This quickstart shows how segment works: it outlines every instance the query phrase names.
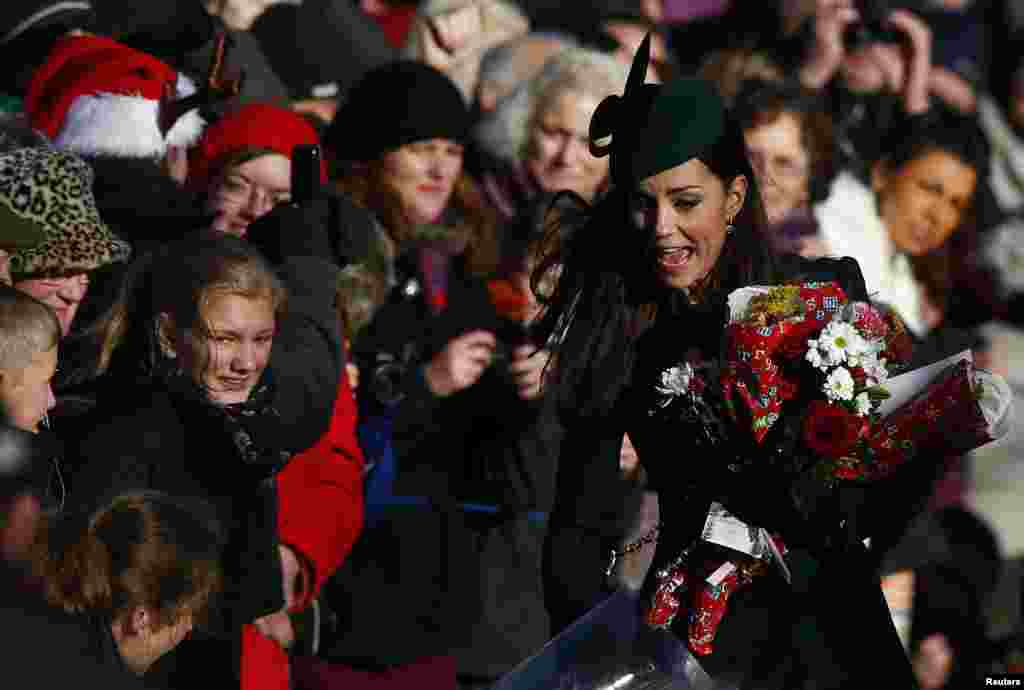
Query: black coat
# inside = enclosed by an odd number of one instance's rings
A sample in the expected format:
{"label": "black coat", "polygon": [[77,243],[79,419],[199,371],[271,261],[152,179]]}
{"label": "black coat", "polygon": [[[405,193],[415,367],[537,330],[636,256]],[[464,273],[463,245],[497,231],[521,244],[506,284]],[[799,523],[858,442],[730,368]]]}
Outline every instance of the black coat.
{"label": "black coat", "polygon": [[[354,345],[353,356],[361,371],[358,398],[363,421],[393,415],[392,442],[398,466],[392,491],[399,500],[381,510],[367,494],[367,523],[349,558],[328,584],[329,601],[341,625],[336,639],[326,647],[327,658],[363,668],[402,665],[428,656],[455,655],[460,672],[483,676],[499,676],[543,644],[549,633],[540,592],[540,550],[544,527],[537,514],[546,511],[552,497],[553,467],[548,437],[538,427],[536,407],[520,400],[496,363],[477,384],[444,400],[432,395],[419,372],[420,366],[454,336],[479,328],[505,333],[483,285],[455,268],[448,273],[448,308],[438,317],[429,312],[422,297],[400,298],[412,273],[399,266],[399,285]],[[402,401],[393,409],[379,401],[375,370],[392,359],[405,362]]]}
{"label": "black coat", "polygon": [[[711,501],[719,500],[745,521],[780,532],[792,549],[787,559],[795,573],[792,586],[772,572],[732,597],[712,654],[699,660],[714,677],[734,675],[743,688],[861,688],[884,677],[886,687],[913,688],[912,675],[878,585],[875,560],[859,541],[867,536],[889,539],[903,530],[897,518],[875,507],[901,504],[913,492],[922,493],[916,467],[870,489],[840,489],[815,520],[799,521],[788,502],[787,491],[770,476],[746,477],[719,470],[727,463],[686,440],[692,430],[670,426],[647,415],[659,372],[678,363],[688,349],[696,348],[707,357],[717,354],[725,315],[687,312],[661,318],[641,337],[631,386],[608,419],[568,427],[559,466],[559,492],[549,538],[546,591],[557,628],[568,625],[608,594],[603,576],[614,541],[611,534],[619,516],[613,514],[618,478],[618,445],[627,430],[649,477],[649,487],[659,493],[662,528],[651,573],[656,572],[699,536]],[[852,300],[867,300],[860,269],[852,259],[786,262],[783,274],[817,280],[838,280]],[[563,487],[574,487],[579,493],[561,494]]]}
{"label": "black coat", "polygon": [[[234,640],[243,625],[284,607],[277,536],[277,497],[273,474],[280,466],[252,464],[239,452],[220,411],[200,402],[180,387],[158,379],[139,384],[115,376],[102,387],[98,406],[79,422],[81,437],[69,447],[74,474],[70,486],[71,505],[90,507],[120,493],[135,490],[156,490],[183,497],[199,497],[213,506],[213,517],[223,526],[224,595],[216,602],[211,630],[216,636]],[[268,410],[252,423],[256,443],[270,454],[299,452],[312,446],[327,430],[343,365],[333,295],[337,269],[319,258],[290,258],[281,269],[290,295],[289,310],[280,323],[266,375],[273,379],[274,393]]]}
{"label": "black coat", "polygon": [[106,688],[113,690],[140,690],[146,686],[141,679],[131,673],[122,661],[109,631],[97,620],[85,615],[74,616],[47,605],[35,591],[25,589],[17,572],[0,562],[0,623],[7,632],[0,654],[0,674],[4,687],[13,690],[64,690],[71,687]]}

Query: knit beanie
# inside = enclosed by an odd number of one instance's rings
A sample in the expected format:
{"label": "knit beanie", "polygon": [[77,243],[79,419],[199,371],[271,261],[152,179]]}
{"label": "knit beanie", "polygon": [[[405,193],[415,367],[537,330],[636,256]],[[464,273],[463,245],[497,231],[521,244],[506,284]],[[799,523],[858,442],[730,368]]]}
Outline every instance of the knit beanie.
{"label": "knit beanie", "polygon": [[174,122],[166,133],[161,125],[161,112],[170,102],[194,94],[196,90],[192,81],[155,57],[107,38],[91,35],[69,35],[58,40],[46,62],[35,72],[24,104],[33,126],[51,138],[58,147],[86,155],[161,159],[170,145],[186,147],[194,142],[202,132],[204,122],[195,109]]}
{"label": "knit beanie", "polygon": [[370,161],[387,152],[413,142],[438,138],[463,142],[468,136],[471,115],[455,84],[439,71],[422,63],[411,61],[398,61],[370,71],[354,86],[325,134],[325,144],[337,160],[352,161]]}
{"label": "knit beanie", "polygon": [[[263,149],[272,151],[291,159],[294,148],[299,145],[319,145],[319,138],[314,128],[300,115],[288,109],[264,104],[250,104],[234,110],[212,124],[205,130],[198,144],[190,153],[188,184],[193,189],[206,189],[226,162],[236,155],[248,149]],[[326,166],[321,163],[321,182],[327,182]]]}

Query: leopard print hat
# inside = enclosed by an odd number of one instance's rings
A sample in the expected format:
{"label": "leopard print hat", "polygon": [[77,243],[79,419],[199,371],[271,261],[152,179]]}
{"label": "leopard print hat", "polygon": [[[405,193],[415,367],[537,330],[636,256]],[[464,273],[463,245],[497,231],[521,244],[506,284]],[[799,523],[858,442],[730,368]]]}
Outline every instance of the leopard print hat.
{"label": "leopard print hat", "polygon": [[94,175],[89,165],[77,155],[68,152],[35,148],[24,148],[0,154],[0,209],[40,226],[45,234],[45,240],[36,246],[19,250],[11,254],[10,265],[12,276],[17,280],[35,277],[63,276],[91,271],[112,263],[125,261],[130,257],[131,247],[117,237],[101,220],[92,191]]}

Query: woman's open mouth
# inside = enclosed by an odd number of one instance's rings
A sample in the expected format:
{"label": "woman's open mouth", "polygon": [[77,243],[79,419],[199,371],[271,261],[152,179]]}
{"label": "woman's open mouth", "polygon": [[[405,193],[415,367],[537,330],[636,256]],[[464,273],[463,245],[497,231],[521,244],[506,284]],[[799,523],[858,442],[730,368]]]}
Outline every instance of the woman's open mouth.
{"label": "woman's open mouth", "polygon": [[694,254],[694,247],[686,247],[664,248],[657,250],[658,261],[661,266],[672,269],[679,268],[687,264]]}

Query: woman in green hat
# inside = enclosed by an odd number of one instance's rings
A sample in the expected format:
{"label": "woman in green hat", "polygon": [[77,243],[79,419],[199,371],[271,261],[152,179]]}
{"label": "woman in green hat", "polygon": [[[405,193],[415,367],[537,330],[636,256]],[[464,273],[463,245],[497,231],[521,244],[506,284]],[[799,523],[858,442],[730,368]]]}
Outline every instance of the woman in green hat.
{"label": "woman in green hat", "polygon": [[[683,609],[671,626],[719,688],[854,688],[885,678],[886,687],[913,688],[913,678],[878,585],[874,563],[860,539],[886,539],[865,516],[855,514],[848,496],[832,495],[826,513],[804,518],[794,509],[785,480],[765,471],[730,471],[732,439],[717,433],[699,413],[669,420],[647,413],[656,408],[660,371],[689,362],[698,371],[718,356],[728,314],[726,297],[735,288],[797,280],[837,280],[851,300],[869,300],[859,268],[853,259],[817,260],[773,256],[763,234],[766,220],[756,179],[746,154],[742,131],[728,116],[714,87],[700,79],[678,79],[662,85],[645,84],[648,43],[639,50],[623,95],[604,100],[591,120],[591,145],[596,154],[610,154],[612,189],[593,209],[579,199],[577,213],[563,214],[557,248],[535,274],[543,277],[548,264],[561,265],[561,276],[540,324],[556,363],[547,384],[547,395],[566,430],[559,461],[558,484],[545,553],[546,599],[557,631],[578,618],[610,594],[606,574],[622,552],[623,508],[618,452],[627,431],[659,497],[661,524],[643,606],[649,606],[662,569],[689,553],[688,565],[714,555],[700,539],[712,502],[719,502],[745,522],[781,535],[788,550],[789,583],[782,568],[767,569],[731,598],[710,644],[695,643]],[[859,518],[869,535],[845,529]]]}

